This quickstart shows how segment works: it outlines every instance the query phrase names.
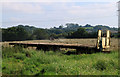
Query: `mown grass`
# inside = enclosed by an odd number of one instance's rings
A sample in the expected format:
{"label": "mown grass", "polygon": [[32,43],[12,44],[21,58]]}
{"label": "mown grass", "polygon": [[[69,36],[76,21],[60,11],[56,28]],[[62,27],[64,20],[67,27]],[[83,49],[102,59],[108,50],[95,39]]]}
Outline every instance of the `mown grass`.
{"label": "mown grass", "polygon": [[26,49],[19,47],[4,47],[2,51],[2,56],[3,60],[2,69],[3,75],[9,74],[10,75],[118,75],[118,72],[120,68],[118,66],[118,52],[114,51],[115,52],[104,54],[106,53],[98,53],[88,54],[70,55],[65,55],[60,52],[55,52],[51,51],[44,53],[44,51],[40,50],[41,51],[31,50]]}

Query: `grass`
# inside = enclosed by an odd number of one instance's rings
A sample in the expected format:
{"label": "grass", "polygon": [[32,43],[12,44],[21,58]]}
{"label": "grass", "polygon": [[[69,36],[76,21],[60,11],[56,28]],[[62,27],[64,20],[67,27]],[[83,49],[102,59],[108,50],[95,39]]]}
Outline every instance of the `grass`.
{"label": "grass", "polygon": [[2,68],[3,75],[9,74],[10,75],[118,75],[118,72],[120,68],[118,68],[118,52],[114,51],[114,52],[108,54],[102,53],[85,54],[75,55],[65,55],[60,52],[55,52],[51,51],[44,53],[44,51],[40,50],[41,51],[31,50],[26,49],[19,47],[4,47],[2,51],[3,56],[2,54],[3,61]]}

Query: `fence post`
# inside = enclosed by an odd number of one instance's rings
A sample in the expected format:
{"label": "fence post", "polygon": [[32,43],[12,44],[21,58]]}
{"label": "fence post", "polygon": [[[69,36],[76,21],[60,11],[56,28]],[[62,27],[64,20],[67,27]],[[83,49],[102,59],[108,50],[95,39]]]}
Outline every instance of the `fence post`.
{"label": "fence post", "polygon": [[100,49],[100,44],[102,32],[101,30],[98,30],[98,34],[97,45],[97,49]]}
{"label": "fence post", "polygon": [[106,47],[105,44],[106,46],[106,41],[105,37],[102,37],[102,48],[101,49],[103,52]]}
{"label": "fence post", "polygon": [[106,48],[109,48],[110,46],[110,32],[111,31],[107,30],[106,42]]}

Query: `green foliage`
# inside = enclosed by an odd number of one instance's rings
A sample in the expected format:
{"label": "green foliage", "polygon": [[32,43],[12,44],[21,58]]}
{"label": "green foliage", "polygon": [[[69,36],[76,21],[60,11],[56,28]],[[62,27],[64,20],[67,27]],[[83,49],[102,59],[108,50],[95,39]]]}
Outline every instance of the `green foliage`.
{"label": "green foliage", "polygon": [[13,57],[16,59],[24,60],[26,57],[26,55],[21,53],[15,53],[17,54],[13,54]]}
{"label": "green foliage", "polygon": [[96,64],[95,63],[95,67],[97,70],[101,70],[102,71],[106,69],[107,65],[107,63],[103,60],[98,60]]}
{"label": "green foliage", "polygon": [[16,41],[23,40],[27,39],[28,35],[28,33],[23,29],[25,28],[17,27],[10,27],[12,28],[4,29],[2,30],[2,34],[3,36],[2,37],[3,41]]}
{"label": "green foliage", "polygon": [[38,29],[34,30],[33,34],[37,40],[46,39],[48,38],[48,35],[44,29]]}
{"label": "green foliage", "polygon": [[[6,48],[3,48],[3,62],[2,71],[5,76],[5,74],[12,75],[10,74],[17,75],[37,75],[35,76],[42,75],[118,75],[119,68],[118,65],[118,52],[115,52],[117,51],[108,54],[100,53],[87,54],[73,55],[65,55],[60,52],[55,52],[51,51],[44,53],[42,50],[38,51],[34,50],[20,49],[20,47],[10,47]],[[27,54],[29,55],[26,55]]]}
{"label": "green foliage", "polygon": [[79,38],[84,37],[86,37],[87,33],[85,29],[83,28],[79,28],[77,31],[72,34],[72,37],[74,37],[78,38],[79,36]]}
{"label": "green foliage", "polygon": [[5,58],[13,57],[13,53],[17,53],[22,52],[20,53],[24,52],[22,47],[16,46],[17,47],[12,48],[14,47],[3,47],[2,50],[2,57]]}
{"label": "green foliage", "polygon": [[83,27],[80,28],[76,31],[72,33],[69,35],[68,34],[68,38],[96,38],[97,36],[97,32],[88,33],[85,29],[86,28],[81,28]]}
{"label": "green foliage", "polygon": [[97,32],[99,29],[103,30],[104,33],[106,30],[110,30],[111,32],[111,37],[119,37],[120,35],[120,33],[117,33],[118,29],[119,28],[111,28],[108,26],[98,25],[94,26],[87,24],[84,26],[82,26],[78,24],[71,23],[67,23],[66,26],[68,27],[63,27],[63,25],[60,25],[58,28],[56,27],[48,29],[37,28],[32,26],[27,25],[23,26],[24,25],[19,25],[15,27],[11,27],[6,29],[2,29],[2,41],[15,41],[30,40],[36,40],[47,39],[51,38],[52,35],[52,38],[57,38],[55,39],[60,38],[96,38],[97,36]]}
{"label": "green foliage", "polygon": [[33,32],[36,28],[37,27],[27,25],[23,26],[25,25],[19,25],[15,27],[17,27],[24,28],[28,33],[32,34]]}

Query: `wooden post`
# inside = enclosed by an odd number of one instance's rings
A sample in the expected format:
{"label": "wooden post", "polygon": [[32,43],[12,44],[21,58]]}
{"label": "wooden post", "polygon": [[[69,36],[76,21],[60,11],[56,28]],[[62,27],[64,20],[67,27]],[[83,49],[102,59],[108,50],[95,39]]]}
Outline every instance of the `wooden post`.
{"label": "wooden post", "polygon": [[111,31],[107,30],[107,34],[106,41],[106,48],[109,48],[110,46],[110,32]]}
{"label": "wooden post", "polygon": [[103,52],[106,47],[105,46],[106,40],[105,42],[105,37],[102,37],[102,50]]}
{"label": "wooden post", "polygon": [[100,44],[102,32],[101,30],[98,30],[98,34],[97,45],[97,49],[100,49]]}

